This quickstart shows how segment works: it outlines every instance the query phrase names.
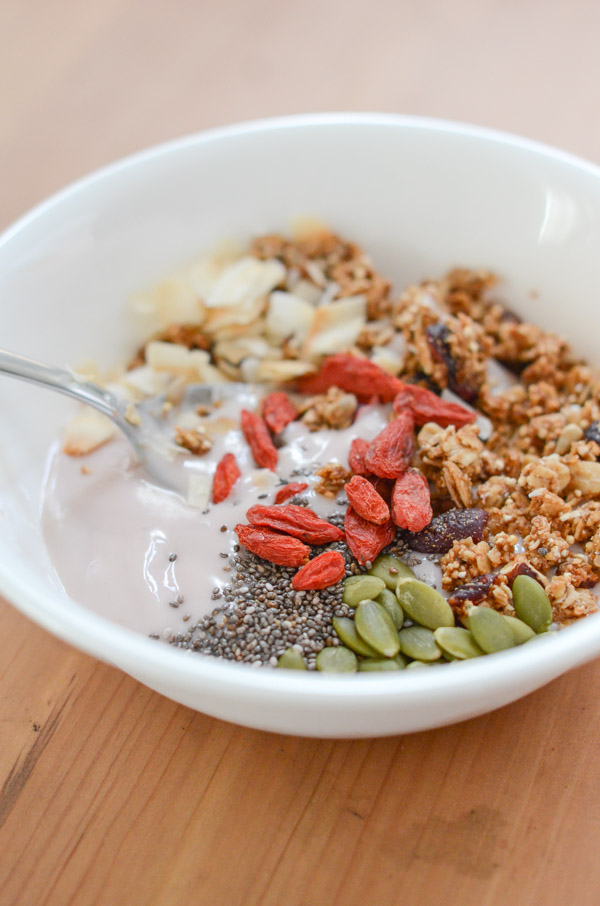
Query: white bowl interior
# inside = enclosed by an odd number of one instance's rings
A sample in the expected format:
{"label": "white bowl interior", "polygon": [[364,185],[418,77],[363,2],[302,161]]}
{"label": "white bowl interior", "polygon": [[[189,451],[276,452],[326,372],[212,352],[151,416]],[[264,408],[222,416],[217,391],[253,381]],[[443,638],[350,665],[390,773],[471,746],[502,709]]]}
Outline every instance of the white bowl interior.
{"label": "white bowl interior", "polygon": [[[8,231],[0,242],[0,321],[3,347],[61,365],[93,358],[104,364],[117,361],[134,348],[123,317],[125,299],[226,236],[243,240],[262,232],[285,230],[297,216],[313,216],[364,245],[380,270],[400,285],[461,265],[494,269],[502,278],[502,295],[518,313],[566,336],[583,356],[597,360],[595,331],[600,238],[600,177],[595,167],[527,142],[467,127],[402,117],[341,115],[291,118],[217,131],[157,148],[103,170],[45,203]],[[34,619],[86,650],[116,664],[167,695],[211,713],[256,726],[317,735],[372,735],[431,726],[483,711],[513,699],[600,650],[600,616],[568,631],[552,645],[554,654],[518,651],[446,671],[442,683],[455,689],[479,684],[475,694],[466,695],[460,706],[443,710],[438,670],[434,676],[362,677],[341,682],[329,677],[292,677],[218,664],[157,646],[90,613],[66,597],[47,557],[40,530],[40,492],[46,455],[71,404],[59,397],[13,381],[0,381],[3,440],[0,450],[0,577],[2,591]]]}

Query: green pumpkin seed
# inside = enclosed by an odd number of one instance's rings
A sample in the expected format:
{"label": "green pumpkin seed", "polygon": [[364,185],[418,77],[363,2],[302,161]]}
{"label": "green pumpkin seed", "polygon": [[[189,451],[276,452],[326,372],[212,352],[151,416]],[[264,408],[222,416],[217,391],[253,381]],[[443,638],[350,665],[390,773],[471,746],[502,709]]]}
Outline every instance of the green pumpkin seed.
{"label": "green pumpkin seed", "polygon": [[407,656],[417,660],[427,662],[437,660],[441,657],[442,651],[436,642],[432,631],[422,626],[413,626],[400,630],[399,635],[401,652]]}
{"label": "green pumpkin seed", "polygon": [[380,578],[366,574],[362,575],[349,577],[344,580],[342,602],[351,607],[355,607],[360,601],[368,599],[373,600],[385,587],[384,581]]}
{"label": "green pumpkin seed", "polygon": [[387,587],[393,591],[395,590],[398,578],[415,578],[414,572],[396,556],[383,554],[376,558],[371,569],[369,571],[369,575],[378,577],[384,582]]}
{"label": "green pumpkin seed", "polygon": [[373,601],[368,600],[360,602],[357,606],[355,614],[355,626],[362,639],[384,657],[394,657],[399,651],[400,646],[397,631],[392,619],[386,610],[379,604]]}
{"label": "green pumpkin seed", "polygon": [[478,606],[467,607],[469,628],[477,644],[486,653],[492,653],[514,647],[516,643],[512,628],[506,622],[501,614],[488,607]]}
{"label": "green pumpkin seed", "polygon": [[355,653],[342,646],[337,647],[327,647],[323,649],[317,654],[316,661],[316,669],[323,672],[341,673],[357,672],[358,663]]}
{"label": "green pumpkin seed", "polygon": [[332,621],[333,626],[339,638],[344,645],[356,653],[368,658],[378,658],[378,653],[361,638],[357,632],[354,620],[348,617],[334,617]]}
{"label": "green pumpkin seed", "polygon": [[401,629],[404,623],[404,614],[399,604],[395,593],[386,588],[380,592],[375,601],[384,607],[391,617],[397,629]]}
{"label": "green pumpkin seed", "polygon": [[478,646],[469,630],[459,627],[440,627],[434,631],[434,636],[437,643],[443,651],[445,659],[464,659],[476,657],[484,654],[483,650]]}
{"label": "green pumpkin seed", "polygon": [[307,668],[301,653],[297,648],[290,647],[280,656],[277,663],[277,667],[280,668],[296,670],[306,670]]}
{"label": "green pumpkin seed", "polygon": [[535,579],[525,575],[518,575],[515,580],[512,587],[514,608],[517,616],[537,633],[545,632],[552,623],[552,607],[549,599],[541,585]]}
{"label": "green pumpkin seed", "polygon": [[435,662],[423,662],[418,660],[414,660],[407,664],[406,669],[414,669],[424,667],[430,667],[435,665]]}
{"label": "green pumpkin seed", "polygon": [[449,627],[455,624],[454,614],[447,600],[433,588],[425,583],[415,578],[400,578],[397,584],[396,593],[398,600],[404,611],[412,620],[432,630],[444,626]]}
{"label": "green pumpkin seed", "polygon": [[507,615],[503,615],[504,619],[512,629],[515,640],[515,644],[520,645],[530,640],[536,636],[534,630],[520,619]]}
{"label": "green pumpkin seed", "polygon": [[359,672],[372,672],[397,671],[403,669],[395,659],[383,659],[371,658],[359,662],[358,669]]}

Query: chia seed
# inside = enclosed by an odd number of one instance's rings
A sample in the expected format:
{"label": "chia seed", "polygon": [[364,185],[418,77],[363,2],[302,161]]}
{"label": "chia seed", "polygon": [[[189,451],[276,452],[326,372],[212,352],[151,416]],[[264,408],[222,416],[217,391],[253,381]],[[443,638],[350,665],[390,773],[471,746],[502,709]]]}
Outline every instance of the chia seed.
{"label": "chia seed", "polygon": [[179,556],[175,553],[171,553],[168,558],[169,562],[174,562],[177,560],[177,556]]}

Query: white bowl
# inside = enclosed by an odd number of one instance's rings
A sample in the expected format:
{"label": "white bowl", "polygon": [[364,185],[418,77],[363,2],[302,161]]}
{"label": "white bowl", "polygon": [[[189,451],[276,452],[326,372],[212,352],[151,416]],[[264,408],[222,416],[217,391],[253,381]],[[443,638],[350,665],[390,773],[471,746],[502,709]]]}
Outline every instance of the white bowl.
{"label": "white bowl", "polygon": [[[121,319],[127,294],[147,285],[222,237],[241,237],[285,229],[297,215],[314,215],[365,246],[398,287],[409,280],[438,275],[453,265],[490,267],[505,279],[505,296],[522,315],[563,333],[583,355],[596,360],[597,296],[600,279],[600,170],[569,155],[515,137],[452,123],[396,116],[343,114],[292,117],[251,123],[201,134],[146,151],[95,173],[48,200],[9,229],[0,240],[1,346],[58,364],[79,362],[84,356],[113,362],[129,350]],[[440,669],[395,674],[339,676],[253,669],[164,647],[91,612],[65,595],[49,561],[40,530],[40,493],[46,452],[69,408],[68,401],[24,384],[0,381],[2,440],[0,448],[0,589],[19,609],[57,636],[117,667],[170,698],[211,715],[258,728],[302,735],[350,737],[383,735],[429,728],[474,716],[510,702],[600,653],[600,615],[589,617],[552,640]]]}

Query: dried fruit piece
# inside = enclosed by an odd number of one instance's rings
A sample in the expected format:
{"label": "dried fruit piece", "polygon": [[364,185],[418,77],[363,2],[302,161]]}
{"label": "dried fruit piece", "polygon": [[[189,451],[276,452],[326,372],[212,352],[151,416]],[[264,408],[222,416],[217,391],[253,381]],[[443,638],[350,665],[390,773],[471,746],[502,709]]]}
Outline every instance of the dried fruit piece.
{"label": "dried fruit piece", "polygon": [[473,580],[458,587],[449,598],[450,605],[454,608],[460,609],[465,603],[478,604],[486,599],[492,587],[500,582],[499,574],[489,573],[478,576]]}
{"label": "dried fruit piece", "polygon": [[365,463],[365,458],[366,452],[369,446],[369,442],[361,438],[354,438],[351,443],[348,458],[349,469],[356,475],[361,475],[365,476],[369,473]]}
{"label": "dried fruit piece", "polygon": [[373,562],[380,552],[394,540],[396,530],[391,520],[381,525],[371,523],[359,516],[352,507],[348,507],[346,514],[344,527],[346,535],[346,542],[351,552],[361,566]]}
{"label": "dried fruit piece", "polygon": [[305,491],[309,487],[307,483],[292,482],[285,485],[278,490],[275,496],[275,504],[282,504],[287,500]]}
{"label": "dried fruit piece", "polygon": [[255,461],[258,466],[275,471],[278,459],[278,455],[264,420],[259,416],[244,409],[241,413],[241,427],[246,440],[250,447]]}
{"label": "dried fruit piece", "polygon": [[474,403],[478,395],[478,387],[472,386],[459,379],[459,364],[452,355],[450,348],[450,330],[443,322],[439,322],[426,328],[426,339],[434,356],[446,367],[447,371],[449,388],[468,403]]}
{"label": "dried fruit piece", "polygon": [[292,580],[292,587],[297,590],[322,589],[334,585],[343,579],[345,574],[345,559],[339,551],[326,551],[311,560],[296,573]]}
{"label": "dried fruit piece", "polygon": [[346,353],[339,353],[325,359],[319,371],[315,374],[300,378],[297,385],[300,392],[312,395],[322,393],[334,386],[353,394],[362,402],[368,402],[377,396],[382,402],[391,402],[402,386],[402,382],[369,360]]}
{"label": "dried fruit piece", "polygon": [[367,475],[366,478],[372,485],[377,492],[384,500],[389,508],[391,502],[394,484],[394,479],[386,479],[371,475]]}
{"label": "dried fruit piece", "polygon": [[430,422],[434,422],[443,428],[453,424],[457,429],[476,420],[476,413],[456,403],[445,400],[429,390],[421,386],[406,384],[395,398],[393,403],[394,409],[398,414],[408,409],[412,414],[416,425],[420,426]]}
{"label": "dried fruit piece", "polygon": [[309,508],[291,504],[268,506],[254,505],[247,512],[246,517],[252,525],[265,527],[288,534],[309,544],[326,544],[344,539],[344,532],[339,528],[320,518]]}
{"label": "dried fruit piece", "polygon": [[486,511],[478,508],[452,509],[433,518],[429,525],[420,532],[406,535],[406,539],[412,550],[424,553],[445,553],[449,551],[454,541],[470,537],[477,543],[483,540],[484,531],[488,521],[489,515]]}
{"label": "dried fruit piece", "polygon": [[431,522],[433,515],[430,498],[429,486],[426,478],[419,470],[410,468],[397,479],[394,486],[391,509],[393,522],[400,527],[413,532],[418,532],[422,530]]}
{"label": "dried fruit piece", "polygon": [[316,661],[316,667],[318,671],[326,672],[339,673],[356,672],[358,668],[358,661],[355,654],[347,648],[341,646],[324,648],[317,654]]}
{"label": "dried fruit piece", "polygon": [[370,482],[362,476],[356,475],[345,486],[345,490],[349,503],[359,515],[371,522],[379,525],[389,521],[390,517],[389,507]]}
{"label": "dried fruit piece", "polygon": [[235,531],[241,544],[257,556],[277,565],[293,567],[301,567],[308,559],[311,550],[298,539],[263,528],[239,524],[235,526]]}
{"label": "dried fruit piece", "polygon": [[263,418],[267,426],[273,434],[279,434],[286,426],[297,418],[298,413],[285,392],[273,392],[265,397],[262,404],[262,410]]}
{"label": "dried fruit piece", "polygon": [[228,497],[233,487],[241,474],[235,458],[232,453],[226,453],[222,458],[217,465],[213,481],[213,489],[212,493],[213,503],[220,503]]}
{"label": "dried fruit piece", "polygon": [[414,451],[414,424],[412,416],[409,412],[402,412],[399,416],[382,430],[370,444],[365,455],[365,466],[373,474],[381,478],[391,479],[399,477],[409,467]]}

